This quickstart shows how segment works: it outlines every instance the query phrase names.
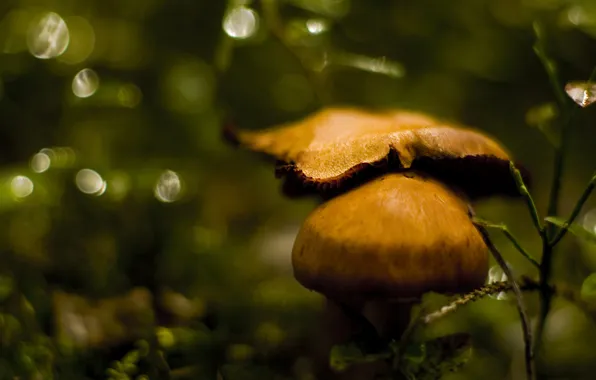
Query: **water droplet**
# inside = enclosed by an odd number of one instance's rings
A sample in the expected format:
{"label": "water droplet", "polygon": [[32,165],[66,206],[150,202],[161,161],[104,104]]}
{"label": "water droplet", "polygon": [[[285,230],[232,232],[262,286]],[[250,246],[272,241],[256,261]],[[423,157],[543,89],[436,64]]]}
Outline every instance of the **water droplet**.
{"label": "water droplet", "polygon": [[178,174],[171,170],[167,170],[161,174],[156,184],[154,192],[156,198],[160,201],[166,203],[170,203],[175,201],[179,198],[181,191],[182,186]]}
{"label": "water droplet", "polygon": [[34,186],[32,181],[26,176],[18,175],[13,178],[11,182],[11,190],[14,195],[19,198],[23,198],[29,196],[33,192]]}
{"label": "water droplet", "polygon": [[320,34],[328,30],[328,25],[326,21],[321,19],[311,19],[307,20],[306,25],[307,29],[310,33],[315,35]]}
{"label": "water droplet", "polygon": [[51,160],[49,156],[45,153],[39,153],[35,154],[32,158],[30,164],[32,170],[37,173],[42,173],[48,170],[51,164]]}
{"label": "water droplet", "polygon": [[102,177],[98,173],[93,170],[89,169],[81,169],[76,175],[75,182],[80,191],[86,194],[96,195],[100,195],[104,193],[106,188],[106,184]]}
{"label": "water droplet", "polygon": [[[487,284],[489,284],[497,282],[501,282],[509,280],[507,276],[499,265],[495,265],[489,269],[488,278]],[[499,300],[508,300],[509,298],[506,292],[501,292],[495,295],[490,295],[490,297]]]}
{"label": "water droplet", "polygon": [[565,90],[568,96],[577,104],[581,107],[586,107],[596,101],[596,84],[588,82],[575,81],[577,82],[570,82],[565,86]]}
{"label": "water droplet", "polygon": [[58,57],[66,51],[70,40],[69,31],[65,22],[58,14],[51,12],[46,14],[36,23],[31,26],[28,32],[28,38],[27,43],[31,54],[37,58],[42,59],[48,59]]}
{"label": "water droplet", "polygon": [[258,28],[258,21],[259,23],[258,14],[253,10],[244,6],[238,6],[229,11],[225,17],[223,23],[223,28],[226,34],[231,37],[237,39],[245,39],[254,35]]}
{"label": "water droplet", "polygon": [[96,72],[91,69],[86,68],[78,72],[73,79],[72,84],[72,90],[75,95],[80,98],[85,98],[89,97],[95,93],[99,85],[99,77]]}

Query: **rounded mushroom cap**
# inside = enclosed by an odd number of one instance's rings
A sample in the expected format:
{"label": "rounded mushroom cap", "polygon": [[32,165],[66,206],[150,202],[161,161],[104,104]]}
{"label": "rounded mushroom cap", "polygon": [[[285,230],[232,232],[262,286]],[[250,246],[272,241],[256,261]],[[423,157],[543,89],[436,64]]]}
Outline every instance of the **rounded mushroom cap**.
{"label": "rounded mushroom cap", "polygon": [[398,298],[418,297],[429,291],[444,293],[460,293],[469,291],[483,284],[488,270],[488,248],[470,219],[466,202],[441,183],[414,173],[398,173],[385,175],[326,202],[313,211],[303,224],[293,247],[292,260],[295,278],[304,286],[331,297]]}

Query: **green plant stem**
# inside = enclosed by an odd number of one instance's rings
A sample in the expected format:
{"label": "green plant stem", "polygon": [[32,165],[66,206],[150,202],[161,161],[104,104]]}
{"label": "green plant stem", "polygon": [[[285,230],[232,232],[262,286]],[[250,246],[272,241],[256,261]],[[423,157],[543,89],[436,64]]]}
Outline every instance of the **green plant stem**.
{"label": "green plant stem", "polygon": [[[553,165],[553,173],[547,215],[554,216],[558,215],[560,192],[563,175],[564,164],[567,152],[571,130],[570,126],[576,114],[577,107],[570,107],[571,103],[565,96],[562,85],[560,83],[557,72],[552,63],[548,64],[551,61],[546,58],[543,47],[540,54],[537,53],[542,60],[552,85],[561,107],[564,111],[565,122],[564,122],[560,132],[560,145],[556,150]],[[548,244],[552,248],[548,251],[551,255],[556,244],[566,234],[563,232],[560,238],[561,231],[557,232],[557,226],[550,224],[548,230],[548,237],[553,239]],[[596,78],[596,67],[594,67],[587,81],[589,85]],[[585,200],[580,204],[580,210],[583,203]]]}
{"label": "green plant stem", "polygon": [[[553,179],[549,201],[548,215],[555,216],[558,214],[558,203],[562,177],[564,160],[566,154],[570,131],[570,126],[577,108],[573,108],[572,110],[568,111],[568,115],[565,123],[561,131],[560,145],[555,154],[555,158],[553,174]],[[596,174],[591,180],[576,204],[567,222],[567,227],[575,220],[594,188],[596,184]],[[557,231],[557,226],[550,224],[549,233],[550,240],[548,244],[551,248],[549,252],[551,256],[553,249],[565,235],[567,232],[567,228],[563,228]],[[588,85],[596,79],[596,65],[592,71],[587,81]],[[563,100],[560,105],[563,107],[570,103]],[[562,91],[562,87],[556,86],[558,90]],[[554,79],[558,80],[554,72]],[[552,75],[549,71],[549,77]]]}
{"label": "green plant stem", "polygon": [[564,227],[558,230],[557,234],[553,237],[549,244],[553,247],[557,245],[561,239],[565,236],[568,231],[568,227],[573,223],[581,211],[583,206],[590,196],[592,192],[596,186],[596,175],[594,175],[590,181],[579,199],[575,205],[570,215],[566,221]]}
{"label": "green plant stem", "polygon": [[524,299],[521,289],[514,276],[510,268],[499,251],[490,239],[488,232],[483,226],[475,225],[476,229],[478,230],[494,258],[500,266],[507,277],[509,282],[516,297],[518,313],[519,313],[523,332],[525,351],[526,376],[527,380],[534,380],[534,355],[532,341],[532,332],[530,327],[529,318],[526,311]]}
{"label": "green plant stem", "polygon": [[541,62],[547,74],[548,78],[558,102],[562,105],[566,105],[566,96],[560,81],[555,63],[549,58],[546,52],[544,29],[543,25],[539,22],[535,20],[533,26],[536,37],[536,42],[534,46],[534,51]]}
{"label": "green plant stem", "polygon": [[501,231],[511,242],[518,251],[533,265],[537,268],[541,267],[540,266],[539,262],[528,252],[523,247],[519,242],[516,237],[512,234],[506,225],[489,222],[478,218],[473,218],[473,222],[486,228],[496,229]]}
{"label": "green plant stem", "polygon": [[514,163],[510,160],[510,171],[516,183],[518,190],[523,197],[526,202],[531,217],[534,225],[542,238],[545,233],[545,229],[541,219],[537,208],[535,202],[523,180],[520,171],[516,168]]}
{"label": "green plant stem", "polygon": [[[553,172],[547,211],[548,215],[557,215],[561,184],[563,173],[565,155],[567,148],[569,138],[569,130],[568,126],[572,118],[573,114],[568,111],[568,102],[561,84],[555,64],[547,55],[544,40],[544,31],[541,23],[535,22],[534,29],[536,36],[536,42],[534,46],[534,51],[544,67],[551,86],[561,108],[565,121],[560,133],[560,143],[555,152],[553,167]],[[542,245],[542,257],[540,269],[539,289],[540,293],[541,305],[536,333],[536,338],[535,346],[538,351],[541,346],[545,322],[551,306],[552,300],[552,293],[548,284],[551,276],[553,248],[549,240],[556,230],[555,226],[550,225],[541,231]]]}

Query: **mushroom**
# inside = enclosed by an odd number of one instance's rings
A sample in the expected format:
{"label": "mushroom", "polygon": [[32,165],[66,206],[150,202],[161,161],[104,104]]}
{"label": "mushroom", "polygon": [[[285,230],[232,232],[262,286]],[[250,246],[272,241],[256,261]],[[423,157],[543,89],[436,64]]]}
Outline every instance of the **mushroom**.
{"label": "mushroom", "polygon": [[417,298],[429,290],[444,293],[462,293],[473,289],[483,284],[488,270],[488,251],[482,237],[470,219],[467,203],[444,184],[418,173],[409,172],[386,174],[322,204],[311,213],[304,222],[296,238],[292,253],[292,262],[296,279],[305,287],[338,299],[353,298]]}
{"label": "mushroom", "polygon": [[[468,292],[483,285],[488,269],[488,249],[482,237],[470,219],[466,200],[445,185],[421,173],[409,172],[386,174],[330,200],[316,208],[305,220],[296,238],[292,253],[292,260],[295,278],[305,287],[327,296],[326,314],[335,321],[325,327],[329,338],[325,346],[326,354],[333,344],[346,343],[358,326],[342,320],[336,305],[348,305],[353,311],[362,313],[376,329],[379,335],[388,339],[399,339],[409,321],[411,307],[427,292],[447,294]],[[371,368],[369,364],[368,368],[355,369],[362,378],[369,378]]]}
{"label": "mushroom", "polygon": [[[487,135],[466,127],[444,122],[419,113],[401,110],[374,112],[344,108],[328,108],[302,120],[262,131],[239,131],[227,128],[225,134],[233,142],[278,159],[277,175],[285,178],[284,189],[288,195],[321,194],[327,201],[313,211],[301,227],[292,252],[292,259],[295,277],[305,287],[325,295],[328,300],[326,311],[345,334],[355,325],[338,320],[343,311],[364,315],[380,334],[388,338],[399,338],[408,322],[411,307],[424,293],[432,291],[447,294],[471,291],[484,283],[488,267],[488,249],[483,238],[472,222],[468,203],[479,198],[494,195],[520,195],[510,169],[510,156],[503,147]],[[344,334],[335,335],[331,329],[325,332],[336,344],[350,337]],[[525,183],[529,181],[528,174],[522,170]]]}
{"label": "mushroom", "polygon": [[[289,196],[317,193],[328,199],[381,174],[394,171],[417,170],[425,172],[444,182],[455,185],[473,199],[499,194],[506,195],[519,195],[517,187],[509,169],[509,155],[502,146],[486,135],[470,128],[451,123],[447,123],[420,113],[401,110],[373,112],[349,108],[328,108],[320,111],[302,120],[259,131],[235,130],[229,126],[224,132],[228,139],[250,149],[278,159],[277,175],[284,178],[284,191]],[[522,170],[526,183],[529,176]]]}

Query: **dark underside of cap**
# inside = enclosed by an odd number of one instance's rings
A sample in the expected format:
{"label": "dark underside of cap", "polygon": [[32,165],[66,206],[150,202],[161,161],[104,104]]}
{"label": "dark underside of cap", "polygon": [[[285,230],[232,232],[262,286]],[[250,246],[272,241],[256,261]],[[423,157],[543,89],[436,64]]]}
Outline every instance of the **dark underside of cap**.
{"label": "dark underside of cap", "polygon": [[376,278],[359,279],[351,281],[345,278],[335,278],[331,276],[322,276],[319,274],[314,275],[305,271],[299,270],[294,267],[294,275],[297,281],[306,288],[319,293],[336,300],[345,301],[384,299],[388,300],[391,299],[397,300],[402,299],[408,300],[417,299],[427,292],[437,292],[437,289],[441,289],[440,294],[447,295],[462,294],[473,290],[481,286],[484,281],[484,276],[468,277],[464,278],[458,283],[452,283],[438,280],[434,282],[428,281],[417,285],[399,286],[393,283],[388,283]]}
{"label": "dark underside of cap", "polygon": [[[332,198],[386,173],[394,172],[413,171],[423,172],[458,190],[463,191],[470,199],[475,200],[495,196],[515,197],[520,196],[516,183],[510,171],[509,161],[493,156],[479,155],[459,158],[451,157],[422,157],[414,160],[411,167],[407,169],[403,168],[397,153],[392,149],[386,159],[373,164],[360,164],[338,177],[332,179],[318,180],[305,176],[294,164],[278,161],[276,168],[276,176],[283,179],[282,191],[286,196],[294,198],[312,195],[319,195],[324,199]],[[531,180],[529,172],[521,166],[517,165],[528,188],[531,188]]]}

